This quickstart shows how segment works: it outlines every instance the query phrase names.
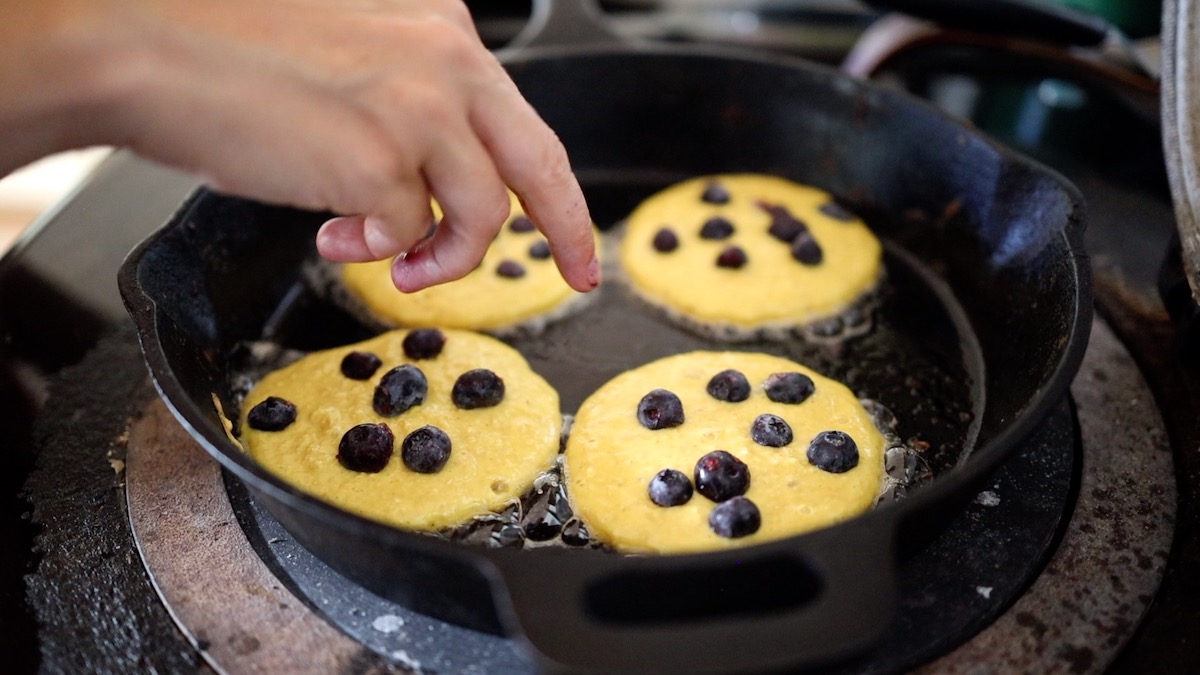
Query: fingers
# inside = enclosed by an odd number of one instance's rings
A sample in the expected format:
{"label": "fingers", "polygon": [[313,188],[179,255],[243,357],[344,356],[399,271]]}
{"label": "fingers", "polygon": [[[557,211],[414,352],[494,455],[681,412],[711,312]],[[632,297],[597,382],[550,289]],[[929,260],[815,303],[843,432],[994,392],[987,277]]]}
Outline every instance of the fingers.
{"label": "fingers", "polygon": [[359,215],[336,217],[324,223],[317,233],[316,242],[318,252],[324,257],[335,262],[365,262],[390,258],[408,251],[426,236],[434,221],[429,204],[429,196],[423,186],[401,185],[392,186],[390,196],[382,201],[394,205],[380,210],[380,215],[364,216]]}
{"label": "fingers", "polygon": [[393,283],[403,291],[412,291],[432,285],[461,278],[479,264],[495,236],[510,214],[511,206],[507,190],[483,145],[476,140],[472,130],[450,128],[445,137],[459,139],[456,143],[444,145],[439,153],[431,157],[425,167],[426,179],[443,212],[443,218],[432,238],[413,249],[403,260],[397,260],[392,267]]}
{"label": "fingers", "polygon": [[582,190],[570,166],[566,151],[557,137],[513,87],[505,95],[496,97],[473,111],[473,123],[492,156],[502,178],[518,194],[527,213],[548,239],[555,261],[568,284],[582,293],[594,289],[600,282],[600,268],[597,260],[591,219]]}

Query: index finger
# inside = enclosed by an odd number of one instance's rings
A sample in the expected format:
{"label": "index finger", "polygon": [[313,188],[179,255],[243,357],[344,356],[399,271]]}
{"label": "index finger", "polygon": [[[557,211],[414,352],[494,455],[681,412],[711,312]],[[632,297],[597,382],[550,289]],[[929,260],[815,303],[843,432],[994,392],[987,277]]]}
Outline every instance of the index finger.
{"label": "index finger", "polygon": [[475,110],[472,121],[482,141],[492,155],[497,169],[507,185],[518,195],[527,214],[547,238],[555,261],[564,279],[575,289],[584,292],[594,289],[600,282],[600,267],[596,255],[592,221],[583,192],[571,168],[566,150],[555,134],[511,85],[511,89]]}

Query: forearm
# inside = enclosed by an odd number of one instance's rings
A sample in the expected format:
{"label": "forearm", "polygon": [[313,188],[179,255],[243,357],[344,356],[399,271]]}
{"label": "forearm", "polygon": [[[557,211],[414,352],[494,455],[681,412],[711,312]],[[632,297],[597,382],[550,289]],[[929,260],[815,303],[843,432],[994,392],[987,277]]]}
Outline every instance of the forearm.
{"label": "forearm", "polygon": [[119,142],[110,123],[114,102],[129,78],[128,67],[122,65],[120,24],[104,18],[113,15],[96,10],[105,0],[0,0],[0,175],[47,154],[76,147]]}

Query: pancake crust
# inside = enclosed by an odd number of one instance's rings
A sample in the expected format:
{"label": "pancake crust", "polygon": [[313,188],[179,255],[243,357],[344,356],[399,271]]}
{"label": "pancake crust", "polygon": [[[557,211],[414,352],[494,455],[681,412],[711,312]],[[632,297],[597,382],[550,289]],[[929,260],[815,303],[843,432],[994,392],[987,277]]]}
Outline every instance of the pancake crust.
{"label": "pancake crust", "polygon": [[[862,220],[837,206],[827,192],[777,177],[757,174],[726,174],[696,177],[673,185],[644,200],[629,216],[619,254],[621,265],[636,293],[682,322],[733,340],[769,336],[772,332],[802,326],[841,313],[876,286],[882,274],[882,246]],[[769,232],[780,208],[803,223],[821,251],[817,264],[799,262],[793,255],[792,245]],[[719,216],[733,225],[733,234],[723,238],[702,238],[700,232],[706,221]],[[745,264],[737,268],[717,266],[718,257],[729,246],[737,246],[745,253]],[[656,235],[665,227],[675,232],[678,247],[665,253],[654,245]],[[716,184],[729,195],[726,203],[703,200],[706,189]]]}
{"label": "pancake crust", "polygon": [[[881,487],[885,441],[861,403],[847,387],[786,359],[764,354],[737,352],[694,352],[667,357],[619,375],[601,387],[583,403],[573,423],[565,450],[564,470],[572,505],[595,537],[623,552],[688,553],[749,545],[787,537],[844,521],[870,509]],[[746,496],[761,510],[761,528],[751,535],[733,539],[716,535],[709,525],[709,514],[717,504],[697,492],[684,505],[664,507],[654,504],[647,495],[650,481],[661,469],[674,468],[692,479],[697,460],[707,452],[724,449],[748,465],[751,478]],[[858,466],[843,473],[831,473],[813,466],[806,457],[810,440],[829,429],[845,432],[856,442],[860,456]],[[679,426],[651,431],[639,422],[636,409],[643,395],[658,387],[675,393],[683,403],[685,421]],[[799,372],[810,376],[816,391],[800,404],[777,403],[768,399],[762,385],[771,373]],[[749,433],[752,422],[763,412],[781,416],[792,428],[795,440],[782,447],[765,447],[754,442]],[[705,390],[712,375],[729,368],[743,372],[752,387],[748,400],[734,403],[717,400]]]}
{"label": "pancake crust", "polygon": [[[532,246],[546,239],[537,231],[514,231],[510,223],[524,215],[524,210],[516,196],[510,192],[511,214],[478,267],[461,279],[407,294],[397,291],[391,280],[391,260],[341,265],[339,278],[344,290],[374,322],[386,327],[440,326],[505,334],[511,330],[522,329],[535,332],[546,322],[558,319],[576,309],[585,296],[574,290],[563,280],[552,258],[536,258],[529,253]],[[506,261],[517,263],[525,270],[519,278],[500,276],[497,269]],[[435,217],[441,215],[434,203]]]}
{"label": "pancake crust", "polygon": [[[415,360],[407,357],[401,343],[409,331],[396,330],[356,344],[314,353],[267,375],[247,394],[241,415],[241,442],[249,454],[268,470],[303,491],[362,516],[404,529],[433,531],[463,523],[476,514],[499,509],[528,490],[536,477],[553,465],[560,446],[562,420],[557,392],[533,370],[518,352],[494,338],[463,331],[445,330],[446,343],[436,358]],[[337,458],[340,439],[352,426],[369,422],[385,422],[395,436],[395,453],[379,473],[364,473],[343,468]],[[394,417],[381,416],[372,408],[373,392],[384,373],[402,364],[415,364],[428,379],[428,392],[424,402]],[[401,444],[409,433],[427,424],[446,431],[452,442],[451,457],[439,473],[423,474],[408,469],[401,460]],[[451,390],[460,374],[478,368],[488,368],[504,379],[505,398],[495,407],[461,410],[451,400]],[[247,413],[270,395],[295,403],[297,420],[281,431],[262,431],[249,427]],[[352,380],[341,373],[342,358],[351,351],[374,352],[384,362],[372,377],[365,380]]]}

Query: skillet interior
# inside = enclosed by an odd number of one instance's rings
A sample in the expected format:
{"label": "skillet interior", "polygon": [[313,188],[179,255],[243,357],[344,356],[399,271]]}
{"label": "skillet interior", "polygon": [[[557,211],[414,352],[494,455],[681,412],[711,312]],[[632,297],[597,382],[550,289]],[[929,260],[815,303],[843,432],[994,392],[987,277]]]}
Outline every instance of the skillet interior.
{"label": "skillet interior", "polygon": [[[693,671],[825,661],[868,644],[889,619],[893,538],[899,521],[916,522],[964,497],[1007,455],[1065,390],[1082,354],[1090,313],[1090,278],[1080,261],[1081,198],[1061,178],[986,141],[913,100],[867,87],[819,67],[696,50],[599,50],[530,53],[508,63],[514,80],[566,143],[599,224],[615,223],[644,195],[675,180],[702,173],[741,171],[776,173],[832,191],[862,213],[879,233],[900,246],[888,259],[894,286],[877,334],[837,351],[797,344],[771,348],[807,360],[896,409],[911,368],[938,373],[909,397],[912,408],[934,400],[920,415],[938,417],[948,446],[962,445],[971,423],[978,425],[979,440],[971,458],[905,502],[828,530],[732,554],[643,559],[552,551],[523,553],[471,550],[385,528],[317,503],[266,474],[228,443],[209,402],[215,392],[229,405],[227,360],[238,342],[269,336],[303,349],[330,346],[362,335],[348,318],[300,290],[300,266],[313,255],[311,236],[323,217],[201,192],[160,232],[135,250],[121,270],[121,284],[157,386],[175,413],[204,446],[247,485],[297,538],[332,566],[385,597],[469,627],[516,632],[534,644],[544,664],[626,669],[649,664]],[[616,353],[639,362],[693,345],[697,338],[640,314],[629,315],[631,342],[613,345],[611,324],[627,313],[619,297],[599,325],[589,324],[588,312],[519,347],[558,386],[569,409],[595,386],[571,374],[579,353]],[[639,587],[680,588],[703,576],[749,593],[746,572],[793,579],[777,589],[786,602],[772,604],[760,593],[698,623],[676,615],[631,622],[645,606]],[[954,292],[964,326],[955,329],[954,311],[923,276],[923,270],[934,270]],[[628,367],[625,360],[599,357],[591,379]],[[729,650],[730,630],[741,637],[742,650]],[[615,605],[596,605],[596,597],[616,597]],[[934,423],[911,431],[937,435]],[[945,419],[965,410],[972,418]]]}

